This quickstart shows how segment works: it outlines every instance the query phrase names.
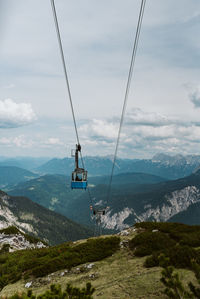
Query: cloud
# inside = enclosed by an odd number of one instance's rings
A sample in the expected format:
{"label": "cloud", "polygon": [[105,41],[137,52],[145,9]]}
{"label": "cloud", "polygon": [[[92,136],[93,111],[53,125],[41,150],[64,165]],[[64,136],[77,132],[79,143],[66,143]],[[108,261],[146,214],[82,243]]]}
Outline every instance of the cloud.
{"label": "cloud", "polygon": [[[198,109],[194,109],[184,89],[183,84],[188,81],[194,85],[200,75],[200,59],[199,53],[200,43],[197,38],[200,27],[199,17],[200,7],[200,1],[193,0],[163,1],[155,0],[146,6],[135,66],[133,81],[131,87],[127,110],[137,106],[143,109],[134,110],[126,116],[120,143],[121,153],[131,156],[131,151],[136,155],[136,148],[139,154],[151,155],[151,151],[164,150],[182,150],[192,151],[198,139],[197,123],[183,122],[184,116],[198,119]],[[90,119],[81,126],[80,136],[87,145],[87,154],[108,154],[115,145],[119,124],[119,119],[114,119],[113,115],[120,115],[125,86],[140,4],[137,0],[127,0],[125,6],[123,1],[119,0],[85,1],[78,0],[69,2],[63,1],[57,1],[56,5],[66,59],[77,122],[79,126],[83,119]],[[0,128],[18,127],[18,135],[31,135],[38,146],[33,146],[32,151],[22,152],[28,155],[44,146],[43,154],[61,153],[64,147],[56,145],[57,140],[47,140],[51,138],[59,138],[69,149],[74,142],[74,130],[68,123],[62,131],[57,127],[57,120],[64,119],[71,122],[71,110],[65,96],[66,91],[50,3],[46,1],[7,0],[5,4],[1,4],[2,27],[0,56],[2,80],[0,89],[1,99],[10,98],[24,99],[28,98],[38,117],[44,118],[48,117],[52,119],[52,125],[39,126],[39,121],[34,126],[24,126],[32,121],[21,116],[22,107],[19,107],[18,116],[14,113],[10,115],[10,110],[0,114]],[[4,130],[5,138],[16,135],[16,130]],[[168,116],[177,112],[180,116],[176,119]],[[37,141],[37,133],[42,135],[41,141]],[[9,152],[16,156],[15,147]]]}
{"label": "cloud", "polygon": [[[158,152],[175,153],[181,153],[185,154],[196,153],[197,146],[199,146],[200,140],[200,130],[199,123],[197,123],[173,117],[152,112],[147,112],[137,108],[135,108],[126,115],[126,120],[124,123],[120,140],[119,152],[119,156],[124,157],[131,157],[134,155],[138,158],[151,156]],[[99,120],[95,119],[85,124],[79,129],[82,134],[82,138],[89,149],[96,148],[98,153],[96,154],[111,154],[114,152],[119,124],[119,119],[115,118],[111,120]]]}
{"label": "cloud", "polygon": [[32,105],[29,103],[17,103],[15,102],[11,99],[7,99],[0,101],[0,128],[13,128],[22,126],[27,125],[31,123],[35,120],[36,120],[36,115],[32,108]]}
{"label": "cloud", "polygon": [[14,148],[22,148],[27,149],[25,148],[30,148],[36,143],[31,139],[29,138],[24,135],[18,135],[20,136],[10,137],[4,137],[0,138],[0,145],[3,146]]}
{"label": "cloud", "polygon": [[60,139],[59,138],[51,137],[49,138],[45,141],[46,146],[47,145],[63,145],[64,143],[60,141]]}
{"label": "cloud", "polygon": [[189,96],[190,100],[193,104],[195,108],[200,108],[200,92],[197,88],[197,90],[190,94]]}
{"label": "cloud", "polygon": [[81,126],[80,129],[81,134],[86,135],[86,136],[89,135],[91,139],[93,139],[101,141],[109,142],[109,143],[116,139],[118,132],[119,124],[112,122],[107,121],[107,120],[94,119],[88,123]]}
{"label": "cloud", "polygon": [[137,125],[142,126],[140,125],[148,126],[152,126],[154,127],[168,125],[171,120],[170,121],[169,117],[157,113],[151,112],[146,112],[141,109],[137,108],[135,108],[129,113],[128,114],[126,118],[126,124],[133,125]]}

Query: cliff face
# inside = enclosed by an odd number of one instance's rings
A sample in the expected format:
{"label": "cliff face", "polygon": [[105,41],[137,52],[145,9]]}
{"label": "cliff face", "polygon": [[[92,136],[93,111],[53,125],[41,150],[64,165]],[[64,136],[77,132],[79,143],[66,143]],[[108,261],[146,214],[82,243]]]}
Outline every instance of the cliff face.
{"label": "cliff face", "polygon": [[[11,201],[10,200],[10,196],[9,196],[5,193],[1,191],[0,194],[0,207],[1,205],[0,212],[0,220],[1,218],[0,225],[0,229],[6,228],[10,226],[15,226],[19,228],[23,231],[25,231],[31,233],[36,233],[31,223],[28,223],[28,220],[37,221],[36,217],[35,219],[33,213],[31,214],[26,214],[22,211],[18,213],[22,216],[17,216],[17,212],[16,214],[15,211],[16,205]],[[26,217],[23,217],[23,213],[24,215]]]}
{"label": "cliff face", "polygon": [[173,192],[169,195],[165,195],[164,201],[163,205],[162,203],[158,206],[155,208],[151,208],[151,204],[148,205],[148,207],[145,207],[146,211],[138,216],[139,220],[142,221],[150,220],[159,221],[166,221],[172,217],[173,216],[185,210],[191,205],[199,201],[200,201],[200,191],[194,186],[188,186],[180,190],[177,190]]}
{"label": "cliff face", "polygon": [[106,229],[112,229],[121,230],[129,226],[129,219],[133,222],[150,221],[168,221],[172,217],[177,214],[187,210],[191,206],[196,203],[200,202],[200,190],[195,186],[188,186],[176,191],[169,193],[168,192],[161,197],[159,201],[157,198],[155,204],[155,200],[149,201],[148,204],[144,205],[142,209],[138,213],[137,209],[132,208],[128,207],[124,207],[121,211],[115,212],[114,209],[109,210],[107,214],[101,218],[102,224]]}

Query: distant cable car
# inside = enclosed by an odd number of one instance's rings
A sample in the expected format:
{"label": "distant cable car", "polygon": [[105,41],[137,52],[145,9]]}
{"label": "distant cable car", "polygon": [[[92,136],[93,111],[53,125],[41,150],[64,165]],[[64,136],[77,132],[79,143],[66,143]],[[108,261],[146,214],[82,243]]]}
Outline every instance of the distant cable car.
{"label": "distant cable car", "polygon": [[76,147],[75,154],[72,153],[72,156],[75,157],[75,169],[72,173],[71,186],[72,189],[85,189],[86,191],[87,185],[87,171],[83,168],[79,168],[79,164],[78,163],[79,161],[78,152],[81,152],[81,147],[79,143]]}
{"label": "distant cable car", "polygon": [[93,210],[93,215],[97,215],[102,216],[100,215],[105,215],[106,211],[104,209],[102,210]]}
{"label": "distant cable car", "polygon": [[92,210],[94,216],[97,215],[99,216],[104,215],[102,216],[106,215],[107,210],[108,212],[109,207],[98,208],[94,208],[91,206],[90,205],[90,210]]}

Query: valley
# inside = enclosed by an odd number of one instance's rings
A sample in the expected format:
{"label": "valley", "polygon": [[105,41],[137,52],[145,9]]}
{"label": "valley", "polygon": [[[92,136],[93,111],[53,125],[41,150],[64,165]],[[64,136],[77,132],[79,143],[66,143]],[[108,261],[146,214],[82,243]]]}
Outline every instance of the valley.
{"label": "valley", "polygon": [[[134,165],[145,165],[146,160],[122,160],[117,161],[116,173],[113,178],[110,202],[106,203],[107,190],[107,186],[109,179],[109,175],[101,175],[101,171],[108,172],[111,159],[98,157],[85,159],[92,173],[91,173],[88,179],[92,202],[89,201],[88,193],[83,190],[71,190],[70,185],[70,176],[59,174],[49,174],[52,172],[61,172],[59,167],[66,168],[66,161],[68,161],[68,167],[64,172],[70,174],[70,170],[73,166],[68,158],[64,159],[55,159],[51,160],[40,167],[49,171],[50,173],[41,175],[37,172],[35,178],[29,177],[25,182],[22,175],[21,180],[22,181],[8,187],[8,194],[12,196],[23,196],[29,198],[34,202],[50,210],[60,214],[82,225],[89,227],[93,230],[95,220],[91,213],[90,208],[91,203],[94,209],[96,209],[108,206],[106,215],[101,217],[101,224],[105,232],[119,231],[138,221],[173,221],[180,218],[183,223],[191,224],[195,223],[200,224],[198,213],[194,207],[198,206],[200,198],[199,192],[200,188],[199,180],[200,174],[198,170],[199,156],[183,156],[179,155],[172,157],[162,154],[158,154],[147,162],[152,165],[151,171],[147,165],[144,173],[140,172],[129,172]],[[167,179],[168,173],[172,171],[177,175],[180,170],[183,170],[178,179]],[[159,168],[162,173],[163,177],[150,173],[156,172]],[[190,171],[189,175],[185,176],[186,165]],[[192,210],[195,210],[195,216],[193,216]],[[96,172],[97,176],[90,176]],[[121,173],[126,168],[127,172]],[[15,170],[11,169],[14,176]],[[51,169],[47,167],[51,164]]]}

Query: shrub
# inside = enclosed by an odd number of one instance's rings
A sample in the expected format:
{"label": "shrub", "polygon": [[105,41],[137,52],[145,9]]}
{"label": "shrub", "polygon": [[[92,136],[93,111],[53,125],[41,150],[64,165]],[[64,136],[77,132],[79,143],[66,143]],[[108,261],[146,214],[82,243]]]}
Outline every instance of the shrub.
{"label": "shrub", "polygon": [[152,232],[146,231],[148,232],[143,232],[139,234],[129,242],[129,247],[134,250],[134,254],[137,256],[144,256],[149,255],[156,251],[160,251],[161,250],[166,249],[166,247],[172,247],[176,245],[176,242],[169,237],[169,236],[161,232]]}
{"label": "shrub", "polygon": [[[159,265],[159,257],[160,253],[162,253],[169,258],[169,263],[177,268],[186,268],[191,269],[192,267],[191,260],[197,262],[195,263],[200,264],[200,250],[193,248],[200,246],[200,226],[191,226],[182,224],[174,223],[164,223],[146,222],[141,223],[137,223],[135,226],[143,229],[138,235],[129,242],[129,247],[133,250],[136,256],[144,256],[151,255],[146,258],[145,265],[147,267],[153,267]],[[159,230],[156,232],[152,232],[152,230]]]}
{"label": "shrub", "polygon": [[144,265],[145,266],[148,268],[153,267],[159,266],[159,258],[158,260],[159,254],[155,254],[155,253],[150,256],[146,258]]}
{"label": "shrub", "polygon": [[199,263],[199,253],[194,249],[188,246],[183,246],[179,245],[173,248],[167,249],[164,253],[168,256],[170,260],[170,264],[177,268],[187,268],[191,269],[191,260],[197,260]]}
{"label": "shrub", "polygon": [[4,233],[8,235],[11,234],[19,234],[20,233],[19,229],[18,229],[14,226],[10,226],[4,229],[2,229],[1,228],[0,233]]}

